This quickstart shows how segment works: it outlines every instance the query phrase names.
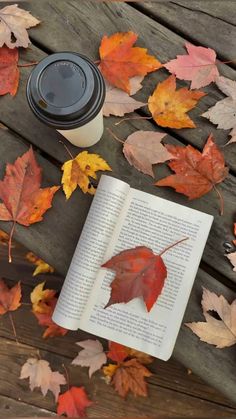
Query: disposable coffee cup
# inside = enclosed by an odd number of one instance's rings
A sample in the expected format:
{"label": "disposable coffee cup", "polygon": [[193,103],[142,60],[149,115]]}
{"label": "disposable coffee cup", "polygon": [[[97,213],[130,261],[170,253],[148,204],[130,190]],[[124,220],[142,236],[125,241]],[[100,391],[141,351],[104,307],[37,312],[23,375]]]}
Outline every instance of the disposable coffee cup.
{"label": "disposable coffee cup", "polygon": [[31,73],[27,85],[27,99],[30,107],[39,120],[49,126],[54,128],[73,144],[80,147],[88,147],[93,145],[99,141],[103,133],[103,118],[102,109],[105,98],[105,84],[102,76],[96,65],[89,59],[81,54],[68,52],[62,52],[53,54],[40,61]]}

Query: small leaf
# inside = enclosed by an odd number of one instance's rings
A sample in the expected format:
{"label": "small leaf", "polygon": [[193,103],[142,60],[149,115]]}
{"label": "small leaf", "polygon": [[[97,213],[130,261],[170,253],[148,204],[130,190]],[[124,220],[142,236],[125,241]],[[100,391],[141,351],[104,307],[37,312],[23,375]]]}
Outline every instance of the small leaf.
{"label": "small leaf", "polygon": [[0,315],[2,315],[8,312],[9,311],[14,311],[18,309],[21,305],[21,286],[19,281],[15,286],[13,286],[10,290],[1,278],[0,281]]}
{"label": "small leaf", "polygon": [[90,376],[90,379],[94,372],[95,372],[100,369],[102,365],[106,363],[107,359],[106,355],[104,352],[102,344],[97,340],[93,340],[89,339],[88,340],[77,342],[77,345],[83,348],[85,348],[84,349],[80,351],[76,358],[72,361],[72,365],[76,365],[89,367],[89,378]]}
{"label": "small leaf", "polygon": [[87,395],[84,389],[84,387],[71,387],[69,390],[64,393],[59,395],[58,401],[57,414],[60,415],[66,414],[69,417],[73,418],[84,417],[86,416],[85,409],[93,404],[93,402],[92,401],[88,399]]}
{"label": "small leaf", "polygon": [[45,283],[45,282],[42,283],[38,284],[33,290],[30,295],[32,306],[33,312],[46,313],[50,312],[51,310],[50,306],[48,306],[48,301],[53,300],[56,294],[56,290],[51,290],[49,289],[43,290]]}
{"label": "small leaf", "polygon": [[[20,73],[17,65],[19,57],[18,48],[10,49],[4,45],[0,50],[0,95],[4,95],[9,93],[14,97],[17,92],[18,86]],[[1,21],[0,26],[1,28]]]}
{"label": "small leaf", "polygon": [[103,109],[103,115],[107,117],[111,115],[119,116],[123,116],[127,113],[133,112],[135,110],[145,105],[145,103],[137,101],[131,97],[125,92],[112,86],[112,85],[106,82],[106,95],[104,104]]}
{"label": "small leaf", "polygon": [[41,259],[36,256],[31,252],[28,252],[25,258],[37,266],[33,273],[33,276],[44,273],[53,273],[55,269]]}

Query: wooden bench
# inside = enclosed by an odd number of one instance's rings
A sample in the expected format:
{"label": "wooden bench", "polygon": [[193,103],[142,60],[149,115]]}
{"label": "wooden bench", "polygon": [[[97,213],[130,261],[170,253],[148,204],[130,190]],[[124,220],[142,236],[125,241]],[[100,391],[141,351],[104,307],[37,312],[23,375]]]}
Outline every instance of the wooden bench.
{"label": "wooden bench", "polygon": [[[102,35],[122,31],[132,30],[139,35],[138,45],[145,47],[163,63],[185,51],[184,44],[187,40],[196,44],[214,48],[222,61],[235,58],[236,20],[235,16],[236,6],[234,1],[221,2],[201,1],[192,0],[190,5],[187,0],[163,3],[156,2],[146,3],[107,3],[83,0],[66,2],[62,0],[28,2],[25,8],[42,21],[40,25],[30,31],[32,45],[25,51],[21,52],[21,57],[25,62],[38,61],[50,53],[58,51],[79,51],[94,60],[98,60],[98,49]],[[225,159],[230,169],[230,174],[220,187],[225,201],[225,211],[223,216],[219,216],[217,196],[212,192],[200,199],[190,202],[184,197],[167,188],[156,188],[149,177],[141,174],[127,163],[123,156],[121,144],[113,140],[106,128],[102,140],[89,150],[101,154],[113,168],[113,176],[126,181],[133,187],[214,215],[214,223],[205,250],[185,315],[185,321],[194,321],[202,319],[200,306],[202,286],[223,295],[231,301],[235,298],[236,275],[224,254],[223,242],[233,238],[231,233],[235,215],[236,189],[236,146],[232,145],[224,148]],[[25,92],[26,82],[31,70],[30,68],[21,68],[20,89],[14,99],[8,95],[0,98],[0,120],[9,130],[0,129],[0,173],[3,177],[6,162],[12,162],[32,144],[37,152],[37,160],[43,168],[44,185],[60,184],[61,176],[61,164],[69,158],[64,148],[59,142],[61,136],[54,130],[46,127],[37,120],[31,112],[26,101]],[[18,240],[57,269],[60,274],[65,275],[83,226],[92,198],[77,190],[67,203],[61,190],[56,194],[52,209],[46,214],[44,221],[27,228],[17,226],[15,236]],[[174,352],[174,357],[183,364],[218,389],[234,402],[236,401],[235,347],[219,350],[202,342],[182,325]],[[197,125],[197,129],[167,130],[169,143],[178,144],[190,143],[201,150],[210,132],[214,134],[217,144],[224,145],[227,140],[227,132],[217,129],[200,115],[224,95],[212,84],[203,90],[209,94],[201,100],[191,115]],[[124,139],[131,133],[138,129],[162,131],[154,123],[144,120],[127,121],[116,127],[117,118],[110,117],[105,119],[105,127],[113,130],[119,137]],[[167,77],[167,71],[162,69],[145,77],[142,90],[137,94],[137,99],[145,102],[157,83]],[[236,80],[236,65],[220,64],[220,73]],[[155,170],[155,178],[161,178],[170,172],[166,167],[157,166]],[[40,334],[34,338],[42,348],[47,350],[49,343],[40,341]],[[71,350],[60,345],[58,350],[61,355],[67,356]],[[29,330],[24,330],[24,343],[30,343],[30,323]],[[10,230],[10,223],[0,222],[0,228],[6,231]],[[79,150],[69,144],[72,154],[76,155]],[[8,331],[0,330],[2,336],[9,336]],[[179,86],[187,84],[179,82]],[[141,114],[148,114],[145,110]]]}

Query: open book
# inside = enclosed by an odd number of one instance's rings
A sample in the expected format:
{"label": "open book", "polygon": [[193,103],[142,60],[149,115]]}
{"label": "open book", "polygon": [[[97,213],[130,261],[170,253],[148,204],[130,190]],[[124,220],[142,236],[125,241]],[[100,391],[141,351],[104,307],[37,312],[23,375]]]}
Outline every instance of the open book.
{"label": "open book", "polygon": [[[171,356],[191,290],[209,232],[213,220],[212,216],[160,198],[132,188],[126,183],[111,177],[103,175],[100,181],[77,246],[56,307],[53,316],[53,321],[64,328],[75,330],[79,328],[93,334],[125,345],[150,354],[163,360],[167,360]],[[120,251],[138,246],[146,246],[151,248],[156,255],[168,246],[186,237],[190,238],[171,249],[162,256],[167,268],[167,276],[163,290],[150,312],[147,312],[144,302],[141,298],[137,298],[127,303],[119,303],[104,309],[109,299],[111,290],[109,285],[114,277],[113,272],[100,266]]]}

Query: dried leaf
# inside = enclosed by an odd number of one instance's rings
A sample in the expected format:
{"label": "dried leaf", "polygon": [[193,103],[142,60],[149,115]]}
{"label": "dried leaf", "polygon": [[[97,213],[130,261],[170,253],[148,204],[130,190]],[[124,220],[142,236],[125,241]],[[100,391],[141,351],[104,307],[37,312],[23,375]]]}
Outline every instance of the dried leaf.
{"label": "dried leaf", "polygon": [[[202,305],[203,313],[205,317],[206,321],[204,322],[200,322],[186,323],[186,326],[190,328],[200,339],[202,341],[214,345],[218,348],[223,348],[231,346],[236,343],[236,299],[230,305],[227,301],[224,296],[218,296],[214,293],[204,288],[203,290]],[[215,311],[220,318],[220,320],[216,319],[210,312]]]}
{"label": "dried leaf", "polygon": [[112,86],[111,84],[106,83],[106,93],[105,102],[103,108],[103,115],[107,117],[111,115],[119,116],[123,116],[127,113],[133,112],[135,110],[145,105],[145,103],[137,101],[131,97],[125,92]]}
{"label": "dried leaf", "polygon": [[130,165],[135,167],[135,168],[143,173],[154,177],[152,166],[153,164],[162,163],[171,158],[172,156],[167,150],[161,143],[162,139],[166,136],[166,134],[152,131],[137,131],[130,135],[129,135],[124,144],[123,152]]}
{"label": "dried leaf", "polygon": [[44,273],[53,273],[55,269],[41,259],[39,258],[31,252],[28,252],[26,255],[26,259],[36,265],[36,268],[33,273],[33,276]]}
{"label": "dried leaf", "polygon": [[212,135],[210,135],[205,145],[202,153],[190,145],[185,147],[170,145],[166,145],[167,150],[173,155],[173,160],[168,165],[176,174],[168,176],[160,180],[156,184],[156,186],[168,186],[174,188],[177,192],[182,193],[190,199],[198,198],[209,192],[216,185],[224,180],[228,173],[228,169],[225,165],[224,156],[215,143]]}
{"label": "dried leaf", "polygon": [[30,390],[32,391],[39,386],[42,392],[43,396],[46,396],[47,392],[50,391],[55,395],[55,401],[57,401],[60,390],[60,386],[66,384],[66,381],[64,376],[58,372],[53,372],[50,367],[49,362],[44,360],[40,360],[33,358],[29,358],[26,362],[22,367],[21,372],[20,379],[25,379],[29,378]]}
{"label": "dried leaf", "polygon": [[[27,31],[28,28],[35,26],[41,22],[32,16],[28,11],[18,8],[17,4],[7,6],[0,10],[0,48],[5,44],[10,48],[19,47],[23,47],[27,48],[30,42]],[[12,41],[12,34],[14,35],[15,41]]]}
{"label": "dried leaf", "polygon": [[10,290],[1,278],[0,281],[0,315],[2,315],[8,312],[9,311],[14,311],[18,309],[21,305],[21,286],[19,281],[15,286],[13,286]]}
{"label": "dried leaf", "polygon": [[159,126],[181,129],[179,128],[195,128],[195,124],[186,113],[190,110],[194,108],[200,98],[206,95],[204,92],[188,90],[186,87],[176,90],[176,80],[174,76],[170,76],[165,80],[158,84],[152,95],[148,98],[148,106],[153,118]]}
{"label": "dried leaf", "polygon": [[91,378],[92,374],[98,370],[102,367],[102,365],[106,363],[107,359],[105,352],[104,352],[102,344],[97,340],[88,339],[88,340],[77,342],[77,345],[83,348],[72,362],[72,365],[76,365],[89,367],[89,377]]}
{"label": "dried leaf", "polygon": [[62,167],[63,173],[62,179],[63,189],[67,199],[69,199],[71,195],[78,185],[84,193],[88,193],[94,195],[96,190],[90,183],[89,177],[92,177],[93,179],[97,179],[96,172],[100,170],[105,171],[110,171],[112,170],[105,160],[96,154],[90,154],[86,151],[83,151],[76,156],[73,160],[69,160],[64,163]]}
{"label": "dried leaf", "polygon": [[[4,95],[9,93],[14,97],[18,89],[19,79],[20,73],[17,65],[19,57],[18,48],[10,49],[4,45],[0,50],[0,95]],[[1,22],[0,25],[1,28]]]}
{"label": "dried leaf", "polygon": [[57,301],[57,298],[53,298],[47,302],[47,310],[42,308],[38,311],[33,311],[34,314],[38,321],[39,325],[48,327],[47,328],[43,334],[43,338],[54,337],[59,336],[63,336],[67,334],[68,330],[59,326],[53,322],[52,317]]}
{"label": "dried leaf", "polygon": [[120,363],[124,361],[129,355],[129,348],[121,344],[114,342],[110,341],[109,344],[109,350],[106,356],[115,362]]}
{"label": "dried leaf", "polygon": [[88,399],[87,395],[84,389],[84,387],[71,387],[69,390],[64,393],[59,395],[58,401],[57,414],[60,415],[66,414],[67,416],[72,418],[73,417],[77,418],[80,417],[84,417],[86,416],[85,409],[94,403],[92,401]]}
{"label": "dried leaf", "polygon": [[101,60],[100,67],[105,78],[114,86],[121,89],[130,94],[130,84],[129,79],[135,76],[140,75],[144,76],[148,73],[159,69],[162,65],[156,58],[147,54],[147,49],[133,46],[138,37],[138,35],[130,31],[125,33],[116,33],[109,37],[105,36],[103,38],[99,50]]}
{"label": "dried leaf", "polygon": [[146,365],[147,365],[153,362],[153,357],[143,352],[130,348],[129,349],[129,358],[136,358],[141,364]]}
{"label": "dried leaf", "polygon": [[41,282],[43,283],[38,284],[33,290],[30,295],[32,306],[32,308],[33,312],[44,313],[50,313],[51,311],[51,307],[47,305],[49,301],[53,300],[56,294],[56,290],[51,290],[49,289],[43,290],[45,283],[46,282]]}
{"label": "dried leaf", "polygon": [[222,76],[217,78],[216,83],[220,90],[228,96],[228,97],[219,101],[207,111],[201,115],[210,120],[214,124],[216,124],[218,129],[232,129],[229,135],[232,137],[230,141],[228,141],[227,145],[236,142],[236,110],[235,112],[236,106],[236,81],[234,81]]}
{"label": "dried leaf", "polygon": [[178,78],[182,80],[191,80],[191,89],[197,89],[206,86],[212,82],[214,82],[219,74],[216,64],[216,52],[212,49],[193,45],[188,43],[185,44],[188,54],[186,55],[177,55],[177,58],[170,61],[163,66],[167,69]]}

